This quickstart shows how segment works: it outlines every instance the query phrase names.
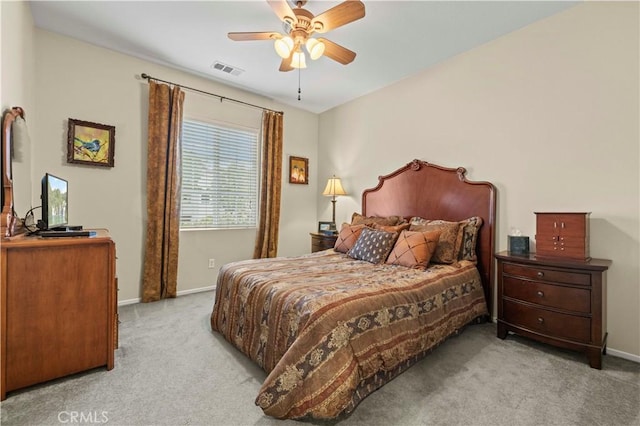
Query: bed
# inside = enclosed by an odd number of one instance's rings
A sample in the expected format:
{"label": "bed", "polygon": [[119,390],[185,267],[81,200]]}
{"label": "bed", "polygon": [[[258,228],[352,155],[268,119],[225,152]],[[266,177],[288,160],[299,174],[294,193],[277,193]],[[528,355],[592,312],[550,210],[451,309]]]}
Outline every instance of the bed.
{"label": "bed", "polygon": [[460,258],[451,263],[430,263],[427,269],[364,261],[350,254],[331,249],[298,257],[248,260],[225,265],[220,269],[211,321],[211,328],[269,373],[254,401],[266,414],[278,418],[303,418],[332,419],[352,412],[360,401],[421,359],[450,336],[459,333],[467,324],[490,319],[492,295],[495,206],[495,188],[491,183],[467,181],[464,168],[451,169],[416,159],[399,169],[380,178],[377,187],[363,191],[361,218],[399,217],[414,223],[416,218],[456,222],[472,218],[481,218],[472,257]]}

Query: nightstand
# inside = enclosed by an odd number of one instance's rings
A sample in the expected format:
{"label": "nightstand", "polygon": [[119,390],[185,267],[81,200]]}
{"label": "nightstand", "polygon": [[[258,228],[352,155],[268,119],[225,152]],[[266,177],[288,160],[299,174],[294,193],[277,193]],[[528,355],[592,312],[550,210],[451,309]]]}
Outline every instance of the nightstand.
{"label": "nightstand", "polygon": [[498,269],[498,314],[497,337],[505,339],[509,331],[549,344],[586,353],[591,367],[601,369],[602,354],[606,352],[606,301],[607,293],[606,272],[611,263],[608,259],[591,259],[587,261],[578,261],[561,258],[537,258],[535,254],[527,255],[509,255],[507,251],[496,254]]}
{"label": "nightstand", "polygon": [[338,234],[331,234],[331,235],[319,233],[310,233],[311,237],[311,251],[312,253],[328,249],[333,248],[337,239]]}

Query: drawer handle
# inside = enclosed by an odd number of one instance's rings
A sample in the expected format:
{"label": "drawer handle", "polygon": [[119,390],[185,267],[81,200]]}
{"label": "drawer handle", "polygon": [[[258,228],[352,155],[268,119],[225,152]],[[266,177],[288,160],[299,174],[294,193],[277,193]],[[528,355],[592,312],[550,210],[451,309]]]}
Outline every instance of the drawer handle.
{"label": "drawer handle", "polygon": [[542,298],[543,296],[544,298],[544,293],[542,291],[538,291],[537,294],[537,296]]}
{"label": "drawer handle", "polygon": [[537,277],[542,278],[544,275],[544,273],[540,271],[537,272]]}
{"label": "drawer handle", "polygon": [[543,324],[544,323],[544,319],[542,317],[538,317],[537,320],[539,324]]}

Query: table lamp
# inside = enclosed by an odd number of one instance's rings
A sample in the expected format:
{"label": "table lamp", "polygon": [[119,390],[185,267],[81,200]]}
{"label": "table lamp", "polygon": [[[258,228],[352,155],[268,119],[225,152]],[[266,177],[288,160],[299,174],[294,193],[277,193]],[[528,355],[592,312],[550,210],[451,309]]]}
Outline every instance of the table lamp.
{"label": "table lamp", "polygon": [[327,196],[331,196],[332,198],[331,203],[332,201],[332,223],[336,224],[335,223],[335,214],[336,196],[341,195],[348,195],[343,188],[341,182],[339,177],[338,179],[335,175],[329,178],[326,186],[322,194],[322,195]]}

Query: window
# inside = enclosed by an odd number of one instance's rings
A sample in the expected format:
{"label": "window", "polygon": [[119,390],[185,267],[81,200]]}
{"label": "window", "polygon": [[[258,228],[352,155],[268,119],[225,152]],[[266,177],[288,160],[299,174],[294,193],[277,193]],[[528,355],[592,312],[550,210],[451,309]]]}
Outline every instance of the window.
{"label": "window", "polygon": [[185,119],[182,130],[182,168],[180,229],[226,229],[249,228],[257,226],[258,185],[258,160],[259,156],[258,131],[254,129],[244,129]]}

